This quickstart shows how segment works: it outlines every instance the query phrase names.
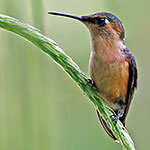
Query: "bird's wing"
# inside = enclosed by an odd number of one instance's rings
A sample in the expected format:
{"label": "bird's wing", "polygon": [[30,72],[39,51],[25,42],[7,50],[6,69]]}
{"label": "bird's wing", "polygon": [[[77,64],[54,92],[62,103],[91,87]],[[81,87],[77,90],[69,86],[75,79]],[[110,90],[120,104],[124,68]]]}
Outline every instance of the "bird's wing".
{"label": "bird's wing", "polygon": [[121,118],[120,116],[120,120],[125,126],[125,121],[129,108],[131,101],[133,97],[134,91],[136,90],[137,86],[137,81],[138,75],[137,71],[136,62],[134,57],[128,49],[127,48],[123,50],[123,54],[125,55],[127,62],[128,60],[129,66],[129,76],[128,87],[126,99],[126,105],[123,116]]}
{"label": "bird's wing", "polygon": [[107,124],[104,120],[100,114],[98,110],[96,110],[99,120],[103,128],[109,137],[113,139],[114,140],[119,142],[119,141],[112,132],[110,128],[109,128]]}

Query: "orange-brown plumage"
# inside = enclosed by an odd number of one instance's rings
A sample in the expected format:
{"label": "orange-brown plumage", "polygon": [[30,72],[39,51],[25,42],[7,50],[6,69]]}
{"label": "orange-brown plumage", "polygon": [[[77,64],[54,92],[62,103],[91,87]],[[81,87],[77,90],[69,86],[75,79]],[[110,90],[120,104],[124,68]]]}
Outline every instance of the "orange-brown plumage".
{"label": "orange-brown plumage", "polygon": [[[83,22],[88,28],[90,32],[91,36],[92,49],[90,57],[89,68],[90,72],[90,76],[92,80],[95,84],[99,94],[116,113],[116,119],[121,121],[125,126],[125,121],[128,111],[134,92],[134,91],[137,86],[137,74],[136,65],[134,57],[127,48],[124,43],[124,30],[120,20],[111,14],[105,13],[101,13],[104,15],[95,14],[91,16],[94,23]],[[98,117],[104,129],[109,136],[113,139],[118,140],[113,134],[102,117],[97,110]],[[105,20],[105,24],[101,22]]]}
{"label": "orange-brown plumage", "polygon": [[[79,16],[61,13],[53,12],[49,12],[49,14],[58,15],[64,16],[76,19],[80,21],[86,25],[90,32],[91,36],[92,51],[90,56],[89,67],[91,79],[95,84],[99,94],[116,113],[116,120],[120,120],[125,126],[125,121],[129,108],[134,92],[137,86],[137,71],[135,59],[134,57],[124,44],[124,30],[123,26],[121,22],[117,17],[112,14],[103,12],[87,16]],[[100,121],[104,129],[109,136],[114,140],[118,140],[114,135],[107,124],[97,110],[97,114]]]}
{"label": "orange-brown plumage", "polygon": [[[104,40],[104,39],[98,36],[94,37],[99,39],[99,40],[93,38],[92,45],[92,49],[93,49],[91,53],[89,67],[91,79],[93,80],[96,85],[97,89],[99,93],[104,99],[107,103],[111,105],[116,103],[116,102],[119,98],[123,100],[125,103],[126,98],[128,82],[129,72],[129,64],[126,60],[119,48],[117,44],[112,42],[109,38]],[[112,41],[115,42],[117,41]]]}

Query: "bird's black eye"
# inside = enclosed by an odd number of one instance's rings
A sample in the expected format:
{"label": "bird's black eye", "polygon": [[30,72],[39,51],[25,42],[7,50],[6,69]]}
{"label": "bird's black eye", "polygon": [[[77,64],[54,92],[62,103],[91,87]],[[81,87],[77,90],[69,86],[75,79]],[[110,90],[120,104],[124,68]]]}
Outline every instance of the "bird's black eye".
{"label": "bird's black eye", "polygon": [[92,23],[94,24],[98,24],[100,26],[104,26],[110,22],[105,18],[100,18],[96,17],[98,18],[93,18]]}

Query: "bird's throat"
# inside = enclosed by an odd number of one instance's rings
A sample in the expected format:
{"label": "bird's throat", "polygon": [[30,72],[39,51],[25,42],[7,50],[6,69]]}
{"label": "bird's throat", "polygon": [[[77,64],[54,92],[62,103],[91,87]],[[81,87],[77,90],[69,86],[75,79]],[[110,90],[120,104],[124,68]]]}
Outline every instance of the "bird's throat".
{"label": "bird's throat", "polygon": [[94,53],[95,53],[98,60],[101,61],[108,62],[106,63],[119,61],[125,58],[123,56],[122,54],[122,51],[120,50],[122,50],[126,47],[123,43],[123,41],[111,39],[109,38],[103,38],[100,36],[99,36],[95,38],[90,39],[92,40],[92,51],[94,51]]}

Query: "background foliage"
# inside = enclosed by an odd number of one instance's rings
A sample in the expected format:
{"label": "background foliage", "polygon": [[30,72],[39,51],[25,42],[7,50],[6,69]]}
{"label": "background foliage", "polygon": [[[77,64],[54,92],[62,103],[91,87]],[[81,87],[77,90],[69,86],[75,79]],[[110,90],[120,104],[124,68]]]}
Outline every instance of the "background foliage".
{"label": "background foliage", "polygon": [[[100,126],[94,108],[87,100],[73,82],[67,77],[65,73],[46,56],[29,43],[13,34],[0,29],[0,135],[0,149],[5,150],[55,150],[60,150],[72,149],[70,150],[83,149],[89,150],[98,149],[121,149],[121,146],[109,139]],[[40,29],[44,34],[58,42],[63,49],[76,61],[84,72],[88,75],[88,59],[90,52],[90,39],[87,29],[80,23],[76,21],[61,17],[48,16],[46,11],[55,11],[66,12],[81,15],[89,14],[102,11],[106,11],[114,13],[122,20],[126,30],[126,44],[136,58],[139,70],[139,88],[134,97],[127,121],[127,127],[135,143],[137,150],[146,149],[150,147],[149,140],[149,136],[150,132],[149,127],[150,120],[148,116],[150,112],[149,107],[149,90],[150,86],[149,73],[149,58],[150,54],[149,49],[149,28],[150,24],[149,13],[150,13],[149,6],[150,2],[148,0],[138,1],[126,1],[122,2],[118,0],[95,0],[91,1],[79,0],[73,1],[65,0],[61,1],[57,0],[27,0],[0,0],[0,13],[12,16],[22,21],[31,24]]]}

